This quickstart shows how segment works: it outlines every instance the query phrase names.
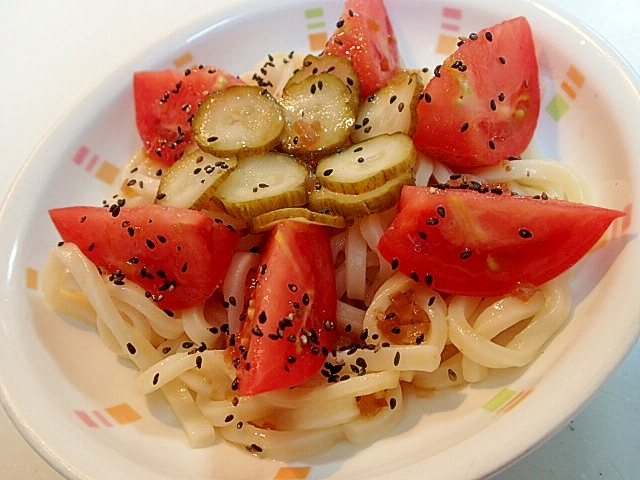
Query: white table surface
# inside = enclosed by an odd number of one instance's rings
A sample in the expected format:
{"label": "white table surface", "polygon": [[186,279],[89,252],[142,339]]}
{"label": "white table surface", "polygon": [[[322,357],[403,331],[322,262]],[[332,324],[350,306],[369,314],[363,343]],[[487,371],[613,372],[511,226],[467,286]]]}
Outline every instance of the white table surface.
{"label": "white table surface", "polygon": [[[108,74],[131,56],[153,43],[165,33],[184,25],[222,4],[230,4],[235,0],[107,0],[2,0],[0,4],[0,93],[0,200],[6,196],[22,165],[41,139],[60,117]],[[537,449],[498,475],[497,479],[640,479],[640,344],[637,344],[623,363],[586,406],[568,425]],[[640,0],[548,0],[548,4],[576,16],[612,44],[636,70],[640,72]],[[0,479],[60,479],[59,475],[40,458],[17,433],[4,411],[0,408]]]}

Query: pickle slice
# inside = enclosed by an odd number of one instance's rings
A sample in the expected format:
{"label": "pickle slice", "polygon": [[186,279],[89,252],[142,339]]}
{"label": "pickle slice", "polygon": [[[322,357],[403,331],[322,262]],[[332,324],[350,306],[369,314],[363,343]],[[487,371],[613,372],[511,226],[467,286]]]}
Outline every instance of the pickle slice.
{"label": "pickle slice", "polygon": [[235,85],[211,93],[201,103],[192,122],[195,139],[201,149],[214,155],[223,157],[255,154],[267,151],[279,143],[279,139],[285,124],[284,111],[275,99],[266,89],[251,85]]}
{"label": "pickle slice", "polygon": [[215,195],[228,213],[239,218],[248,219],[269,211],[287,207],[300,206],[306,204],[308,198],[307,187],[309,172],[304,166],[288,155],[275,152],[269,152],[261,154],[240,158],[237,166],[217,189]]}
{"label": "pickle slice", "polygon": [[401,133],[397,133],[389,135],[384,134],[350,146],[340,152],[320,159],[316,169],[317,180],[323,187],[336,192],[348,194],[358,194],[368,192],[381,186],[386,182],[404,172],[411,170],[415,163],[417,154],[411,137]]}
{"label": "pickle slice", "polygon": [[302,67],[297,70],[288,81],[288,84],[296,83],[306,78],[311,75],[315,75],[321,73],[328,73],[337,76],[347,87],[351,93],[349,102],[353,109],[357,112],[360,101],[360,84],[358,75],[349,59],[337,55],[329,54],[318,56],[309,53],[303,60]]}
{"label": "pickle slice", "polygon": [[355,111],[350,104],[350,97],[351,93],[345,84],[336,76],[326,73],[321,73],[316,75],[311,75],[299,81],[287,85],[280,100],[285,111],[286,123],[281,138],[281,150],[305,158],[312,158],[320,154],[331,154],[347,142],[355,121]]}
{"label": "pickle slice", "polygon": [[383,134],[388,134],[399,132],[412,136],[417,126],[417,108],[419,96],[423,89],[423,85],[419,71],[402,71],[396,75],[384,86],[360,103],[354,129],[351,135],[351,140],[355,143]]}
{"label": "pickle slice", "polygon": [[262,232],[271,229],[279,222],[286,219],[290,219],[301,222],[322,225],[334,228],[346,228],[350,223],[344,217],[328,214],[313,211],[303,207],[288,207],[267,212],[252,218],[249,223],[252,231],[256,233]]}
{"label": "pickle slice", "polygon": [[165,171],[160,182],[155,200],[157,204],[186,208],[198,209],[209,202],[213,196],[216,189],[237,165],[237,160],[233,158],[220,158],[198,149],[185,155],[173,164],[169,169]]}
{"label": "pickle slice", "polygon": [[310,210],[328,214],[342,216],[349,220],[386,210],[392,207],[398,202],[403,185],[414,185],[413,172],[409,171],[401,174],[377,188],[368,192],[357,194],[338,193],[328,189],[320,187],[312,191],[309,195],[309,201],[307,205]]}

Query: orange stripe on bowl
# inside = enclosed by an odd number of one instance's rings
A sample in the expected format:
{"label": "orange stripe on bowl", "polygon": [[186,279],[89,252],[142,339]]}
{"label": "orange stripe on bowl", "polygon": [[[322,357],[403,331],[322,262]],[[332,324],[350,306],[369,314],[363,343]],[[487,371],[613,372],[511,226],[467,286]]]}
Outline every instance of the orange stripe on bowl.
{"label": "orange stripe on bowl", "polygon": [[573,65],[571,65],[567,73],[567,77],[579,88],[581,88],[585,82],[585,78],[581,71],[578,69]]}
{"label": "orange stripe on bowl", "polygon": [[275,475],[274,480],[303,480],[307,478],[312,468],[306,465],[305,467],[281,467]]}
{"label": "orange stripe on bowl", "polygon": [[142,416],[136,411],[127,403],[117,405],[110,407],[104,409],[117,423],[121,425],[134,422],[142,418]]}
{"label": "orange stripe on bowl", "polygon": [[497,411],[501,413],[506,413],[514,408],[533,392],[531,388],[530,390],[520,392],[508,402]]}
{"label": "orange stripe on bowl", "polygon": [[449,55],[456,50],[459,39],[458,37],[449,35],[442,34],[438,36],[438,41],[436,47],[436,52],[445,55]]}
{"label": "orange stripe on bowl", "polygon": [[187,66],[188,65],[193,62],[193,56],[190,52],[186,52],[186,53],[174,59],[173,62],[174,66],[178,68],[182,68]]}
{"label": "orange stripe on bowl", "polygon": [[100,166],[96,173],[96,177],[101,180],[108,184],[113,184],[117,178],[120,172],[119,168],[107,161],[103,161]]}
{"label": "orange stripe on bowl", "polygon": [[325,32],[318,32],[316,33],[310,33],[308,36],[309,47],[311,51],[323,50],[328,40],[328,34]]}
{"label": "orange stripe on bowl", "polygon": [[565,81],[562,81],[561,86],[562,90],[572,99],[575,99],[577,95],[575,90]]}

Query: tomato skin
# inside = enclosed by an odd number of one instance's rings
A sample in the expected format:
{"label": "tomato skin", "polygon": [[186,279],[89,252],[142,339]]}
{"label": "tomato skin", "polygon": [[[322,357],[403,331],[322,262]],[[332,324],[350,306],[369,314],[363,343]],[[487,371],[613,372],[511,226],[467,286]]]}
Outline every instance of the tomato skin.
{"label": "tomato skin", "polygon": [[387,83],[400,69],[400,57],[396,39],[383,0],[346,0],[343,14],[325,48],[324,53],[330,53],[350,59],[359,77],[361,90],[361,98],[365,98]]}
{"label": "tomato skin", "polygon": [[537,58],[530,25],[524,17],[518,17],[479,31],[476,40],[467,40],[445,61],[439,70],[439,75],[432,78],[423,91],[423,100],[418,103],[418,124],[414,137],[414,142],[418,150],[433,158],[452,165],[471,168],[480,166],[496,164],[505,159],[519,156],[530,143],[536,127],[540,109],[540,91]]}
{"label": "tomato skin", "polygon": [[175,163],[183,154],[185,148],[192,138],[192,129],[190,120],[195,113],[199,104],[208,93],[231,85],[244,83],[236,77],[222,70],[210,67],[182,70],[139,71],[133,74],[133,83],[136,123],[139,134],[149,155],[168,165]]}
{"label": "tomato skin", "polygon": [[398,214],[381,239],[378,248],[382,255],[402,272],[445,293],[476,296],[500,296],[514,291],[521,285],[541,285],[565,271],[579,261],[597,242],[614,219],[623,216],[624,212],[558,200],[545,200],[513,195],[484,194],[469,190],[449,189],[444,190],[426,187],[403,187]]}
{"label": "tomato skin", "polygon": [[259,267],[250,309],[234,347],[234,355],[237,366],[238,392],[243,395],[253,395],[268,391],[291,387],[302,383],[319,371],[328,353],[333,347],[335,341],[336,297],[335,275],[328,229],[322,226],[307,224],[291,220],[279,222],[272,230]]}
{"label": "tomato skin", "polygon": [[120,208],[117,213],[103,207],[79,206],[58,208],[48,211],[52,220],[63,240],[77,245],[84,254],[104,272],[109,273],[123,272],[126,280],[134,281],[145,289],[161,308],[172,311],[198,305],[210,297],[223,280],[239,237],[239,233],[197,211],[151,204],[132,208]]}

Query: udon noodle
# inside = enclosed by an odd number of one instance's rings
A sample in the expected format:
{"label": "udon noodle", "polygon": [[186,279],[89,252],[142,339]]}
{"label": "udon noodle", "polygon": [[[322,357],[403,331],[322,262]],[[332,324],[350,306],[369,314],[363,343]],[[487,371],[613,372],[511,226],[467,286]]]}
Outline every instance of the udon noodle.
{"label": "udon noodle", "polygon": [[[259,455],[288,460],[325,451],[338,442],[369,443],[389,433],[402,418],[410,402],[408,385],[420,389],[442,389],[484,380],[495,370],[528,365],[568,317],[571,307],[570,274],[563,275],[537,288],[497,298],[484,298],[444,295],[397,272],[377,253],[376,245],[393,216],[393,209],[357,220],[352,226],[336,232],[331,241],[336,269],[339,343],[329,355],[321,372],[297,388],[269,392],[249,397],[238,396],[231,386],[235,371],[225,350],[230,333],[239,331],[245,299],[245,282],[260,258],[250,247],[261,240],[259,235],[249,235],[234,256],[222,287],[207,304],[177,312],[172,318],[145,297],[144,290],[132,282],[113,282],[113,276],[101,273],[74,244],[66,243],[53,249],[43,274],[43,290],[47,302],[57,311],[93,325],[106,346],[124,358],[131,360],[140,371],[134,386],[144,395],[160,389],[182,426],[191,447],[209,446],[219,437]],[[475,171],[467,180],[502,183],[512,191],[527,195],[542,195],[587,203],[590,197],[589,189],[574,171],[561,162],[542,159],[525,159]],[[379,327],[381,318],[388,317],[398,296],[403,296],[411,307],[420,311],[427,330],[407,343]],[[157,184],[154,161],[138,152],[123,171],[144,180],[145,191],[133,191],[135,182],[125,182],[117,195],[127,198],[128,205],[152,202]],[[416,183],[447,182],[455,172],[422,156],[415,166]]]}

